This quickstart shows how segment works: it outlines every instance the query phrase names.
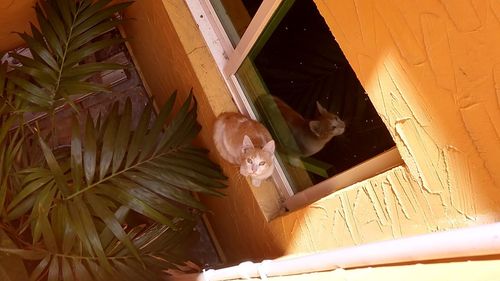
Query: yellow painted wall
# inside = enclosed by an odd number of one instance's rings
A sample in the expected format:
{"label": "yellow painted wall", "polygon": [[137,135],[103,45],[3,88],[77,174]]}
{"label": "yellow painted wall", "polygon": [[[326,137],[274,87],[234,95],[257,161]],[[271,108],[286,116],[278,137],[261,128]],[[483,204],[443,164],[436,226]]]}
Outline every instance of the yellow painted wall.
{"label": "yellow painted wall", "polygon": [[428,194],[437,194],[446,212],[434,214],[453,222],[455,212],[462,214],[471,222],[494,221],[498,220],[500,177],[500,88],[499,84],[500,42],[500,5],[495,1],[392,1],[369,1],[347,0],[335,1],[315,0],[317,5],[377,109],[392,133],[413,177]]}
{"label": "yellow painted wall", "polygon": [[412,175],[428,193],[440,194],[443,203],[460,212],[474,217],[478,215],[489,215],[496,218],[495,209],[499,198],[500,170],[500,107],[499,67],[500,59],[500,3],[484,1],[369,1],[347,0],[336,1],[316,0],[317,5],[377,109],[395,138]]}
{"label": "yellow painted wall", "polygon": [[[498,130],[500,125],[495,78],[499,80],[495,54],[500,52],[500,28],[493,3],[460,1],[448,1],[444,4],[435,1],[403,1],[353,0],[331,1],[316,1],[338,41],[394,137],[407,165],[392,170],[338,192],[294,213],[266,222],[249,187],[234,168],[227,165],[213,153],[214,160],[221,162],[226,173],[230,176],[228,194],[225,199],[203,198],[212,210],[209,219],[229,261],[278,257],[285,254],[315,251],[496,221],[499,213],[498,166],[500,160]],[[183,0],[162,1],[144,0],[133,5],[128,14],[137,19],[125,26],[132,39],[132,46],[153,92],[160,95],[174,88],[187,88],[194,84],[202,113],[199,120],[205,128],[200,139],[206,146],[212,147],[210,131],[215,116],[225,110],[235,109],[200,36]]]}

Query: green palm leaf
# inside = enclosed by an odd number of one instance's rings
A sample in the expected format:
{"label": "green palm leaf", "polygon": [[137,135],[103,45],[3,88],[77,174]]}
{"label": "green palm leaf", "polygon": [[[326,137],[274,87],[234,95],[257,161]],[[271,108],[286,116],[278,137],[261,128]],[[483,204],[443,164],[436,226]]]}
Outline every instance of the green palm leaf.
{"label": "green palm leaf", "polygon": [[[176,97],[174,92],[152,123],[151,118],[152,106],[148,105],[144,108],[137,127],[132,126],[132,105],[129,99],[121,106],[116,102],[109,115],[95,123],[88,114],[83,130],[77,120],[73,121],[70,159],[58,159],[42,137],[37,137],[46,163],[40,167],[28,168],[19,172],[21,189],[8,203],[6,219],[10,221],[21,217],[30,211],[27,222],[31,230],[32,243],[37,247],[21,251],[8,250],[13,254],[29,256],[40,261],[31,274],[31,279],[44,278],[52,280],[110,280],[110,276],[119,276],[121,280],[158,280],[160,271],[183,263],[183,258],[176,249],[191,231],[195,219],[194,210],[204,211],[205,207],[191,195],[193,191],[221,196],[219,189],[225,186],[220,168],[207,158],[207,151],[190,145],[200,128],[197,122],[196,103],[190,94],[177,113],[173,113]],[[125,228],[125,221],[130,210],[156,222],[150,227],[143,225]]]}
{"label": "green palm leaf", "polygon": [[[190,192],[200,192],[215,195],[222,195],[217,189],[225,186],[219,180],[225,179],[216,165],[206,160],[206,154],[196,150],[189,144],[200,129],[196,121],[196,105],[191,96],[185,101],[177,114],[172,117],[172,110],[176,97],[175,92],[164,106],[152,126],[148,128],[151,109],[149,104],[144,110],[137,128],[130,132],[131,113],[131,104],[128,100],[122,113],[118,113],[118,104],[114,105],[110,115],[103,121],[105,125],[100,128],[87,120],[85,137],[89,140],[81,142],[78,136],[72,135],[76,143],[83,143],[83,147],[76,151],[84,150],[83,162],[79,152],[72,155],[72,162],[84,163],[82,168],[86,171],[86,185],[65,199],[70,199],[86,192],[91,192],[96,195],[106,197],[130,208],[162,224],[171,224],[171,218],[178,217],[193,218],[187,211],[178,205],[204,210],[203,206],[191,196]],[[188,168],[188,161],[194,162],[198,169],[194,171]],[[167,125],[167,129],[163,130],[164,123],[170,116],[171,120]],[[73,178],[73,182],[80,182],[79,178]]]}
{"label": "green palm leaf", "polygon": [[12,54],[23,65],[16,70],[23,73],[29,78],[22,78],[15,72],[8,77],[19,87],[16,93],[20,99],[25,101],[24,109],[52,110],[63,100],[71,104],[71,96],[106,90],[104,86],[82,81],[100,71],[123,68],[122,65],[110,63],[98,63],[80,64],[84,59],[98,51],[124,41],[120,39],[95,39],[101,34],[117,26],[122,21],[112,18],[113,14],[129,6],[132,2],[122,3],[108,6],[110,0],[88,1],[40,0],[35,6],[35,10],[39,28],[31,24],[32,34],[20,33],[20,37],[25,41],[32,54],[33,58]]}
{"label": "green palm leaf", "polygon": [[9,90],[9,86],[12,82],[7,80],[7,64],[3,62],[0,66],[0,216],[4,215],[8,191],[10,186],[13,184],[11,174],[17,158],[22,151],[22,145],[24,138],[21,128],[14,129],[15,125],[20,122],[20,117],[16,103],[12,94]]}
{"label": "green palm leaf", "polygon": [[[119,69],[121,65],[106,63],[81,63],[89,56],[102,49],[123,41],[119,39],[97,39],[100,35],[117,26],[121,21],[111,18],[113,14],[129,6],[131,2],[112,5],[112,0],[39,0],[34,7],[38,25],[31,25],[31,34],[20,33],[31,52],[31,56],[12,54],[22,65],[7,74],[7,64],[0,64],[0,215],[2,222],[0,233],[0,280],[161,280],[165,269],[182,265],[186,258],[183,254],[198,214],[207,209],[192,195],[199,192],[222,197],[225,178],[219,167],[208,159],[206,150],[191,145],[200,129],[197,119],[197,105],[191,94],[178,108],[174,92],[157,115],[149,104],[144,107],[135,126],[135,110],[129,99],[123,104],[115,103],[107,116],[100,114],[96,121],[87,113],[73,117],[70,149],[57,147],[57,135],[56,129],[47,133],[37,124],[27,124],[23,118],[26,111],[44,111],[56,120],[54,109],[65,101],[75,108],[72,100],[75,95],[108,90],[102,85],[92,83],[85,79],[101,71]],[[25,268],[22,260],[28,261]]]}
{"label": "green palm leaf", "polygon": [[[18,249],[4,233],[0,231],[0,242],[6,241],[0,247],[0,261],[3,261],[4,255],[11,255],[7,261],[16,268],[5,268],[0,265],[0,277],[8,276],[13,280],[28,280],[28,274],[19,257],[37,263],[29,278],[29,280],[45,280],[49,281],[70,280],[82,280],[97,281],[120,280],[132,281],[141,280],[149,281],[164,280],[164,270],[182,265],[186,258],[185,254],[185,248],[189,247],[189,238],[193,235],[192,231],[194,224],[186,220],[175,222],[174,227],[163,226],[158,224],[147,226],[142,225],[130,230],[126,234],[130,242],[137,251],[133,253],[129,252],[128,247],[121,243],[119,239],[114,238],[109,242],[110,246],[106,253],[106,258],[109,263],[109,269],[107,270],[99,264],[98,258],[84,251],[80,251],[76,247],[69,252],[65,253],[53,252],[45,242],[29,249]],[[49,224],[46,231],[54,235],[56,234]]]}
{"label": "green palm leaf", "polygon": [[10,252],[6,251],[0,251],[0,280],[10,281],[24,281],[28,280],[28,273],[23,263],[22,259],[31,259],[35,258],[38,259],[40,255],[35,255],[30,251],[23,250],[17,248],[15,244],[8,236],[3,230],[0,230],[0,249],[10,249]]}

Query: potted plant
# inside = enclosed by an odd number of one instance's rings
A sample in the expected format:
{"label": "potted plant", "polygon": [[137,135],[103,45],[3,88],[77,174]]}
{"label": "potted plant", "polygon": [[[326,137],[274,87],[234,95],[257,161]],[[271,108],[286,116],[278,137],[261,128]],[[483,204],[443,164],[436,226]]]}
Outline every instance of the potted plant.
{"label": "potted plant", "polygon": [[[207,209],[191,195],[195,192],[221,196],[225,178],[218,167],[208,159],[206,151],[191,144],[201,128],[196,119],[196,102],[190,94],[177,113],[173,112],[176,94],[172,94],[156,117],[151,103],[145,106],[137,123],[132,121],[132,105],[129,99],[123,104],[115,103],[109,113],[96,117],[80,110],[74,102],[74,97],[97,91],[109,91],[105,86],[89,81],[89,77],[102,71],[122,68],[122,65],[98,62],[84,63],[86,57],[102,49],[121,42],[122,39],[103,39],[98,36],[119,24],[122,20],[112,16],[132,3],[109,5],[112,0],[40,0],[35,7],[39,29],[31,24],[31,35],[20,33],[33,57],[11,54],[21,65],[11,70],[6,62],[0,66],[0,215],[2,219],[0,231],[0,280],[158,280],[165,269],[183,264],[185,258],[182,254],[186,239],[192,231],[196,217]],[[66,105],[73,107],[71,138],[67,148],[57,141],[59,133],[56,109]],[[44,130],[36,123],[26,119],[28,113],[46,114],[50,121],[50,130]]]}

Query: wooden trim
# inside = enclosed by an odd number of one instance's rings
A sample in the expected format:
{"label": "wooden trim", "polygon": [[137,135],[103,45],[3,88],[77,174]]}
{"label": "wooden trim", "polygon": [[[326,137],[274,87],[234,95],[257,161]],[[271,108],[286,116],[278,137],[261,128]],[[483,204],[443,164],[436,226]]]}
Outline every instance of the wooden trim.
{"label": "wooden trim", "polygon": [[250,51],[271,18],[276,10],[277,10],[282,1],[283,0],[264,0],[248,27],[237,46],[236,47],[232,56],[230,56],[229,60],[223,71],[224,75],[228,76],[232,75],[236,72],[243,61]]}
{"label": "wooden trim", "polygon": [[288,212],[299,209],[308,205],[328,195],[341,189],[372,177],[397,166],[403,165],[404,163],[396,147],[392,148],[352,168],[315,185],[295,194],[284,202],[284,206]]}
{"label": "wooden trim", "polygon": [[[211,5],[210,0],[186,0],[186,3],[191,12],[210,51],[223,78],[239,111],[244,114],[249,115],[251,112],[248,102],[245,100],[238,82],[233,75],[225,76],[223,69],[227,65],[229,58],[233,56],[234,50],[230,40],[225,31],[215,11]],[[255,116],[250,116],[255,119]],[[238,95],[238,90],[240,95]]]}
{"label": "wooden trim", "polygon": [[[152,104],[155,111],[159,113],[159,107],[154,97],[150,87],[145,76],[135,55],[133,51],[133,49],[129,41],[127,40],[126,39],[124,43],[126,47],[134,65],[134,67],[139,76],[141,80],[147,95],[149,99]],[[123,26],[119,24],[117,28],[122,38],[128,38],[125,30]]]}
{"label": "wooden trim", "polygon": [[229,78],[230,83],[233,85],[234,89],[231,93],[237,105],[239,110],[241,113],[246,115],[255,120],[257,119],[255,112],[253,112],[252,108],[248,100],[245,95],[244,91],[241,85],[235,75],[230,75]]}
{"label": "wooden trim", "polygon": [[[229,38],[229,44],[228,49],[233,49],[233,44],[231,40],[235,38],[238,38],[237,44],[241,38],[240,34],[238,32],[232,17],[228,14],[229,12],[221,1],[200,0],[207,10],[211,12],[212,16],[212,21],[214,21],[217,26],[217,30],[222,33],[224,38]],[[217,13],[217,11],[224,11],[224,13]]]}
{"label": "wooden trim", "polygon": [[188,7],[193,15],[193,17],[215,59],[217,64],[219,67],[225,65],[234,51],[233,46],[216,12],[212,6],[210,0],[185,0]]}

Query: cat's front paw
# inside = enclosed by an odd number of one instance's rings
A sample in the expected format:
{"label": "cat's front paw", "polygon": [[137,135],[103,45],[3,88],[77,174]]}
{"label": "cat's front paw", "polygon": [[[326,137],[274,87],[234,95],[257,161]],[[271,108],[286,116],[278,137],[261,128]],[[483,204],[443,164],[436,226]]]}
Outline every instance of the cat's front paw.
{"label": "cat's front paw", "polygon": [[252,185],[256,187],[259,187],[261,184],[261,180],[253,178],[252,179]]}

